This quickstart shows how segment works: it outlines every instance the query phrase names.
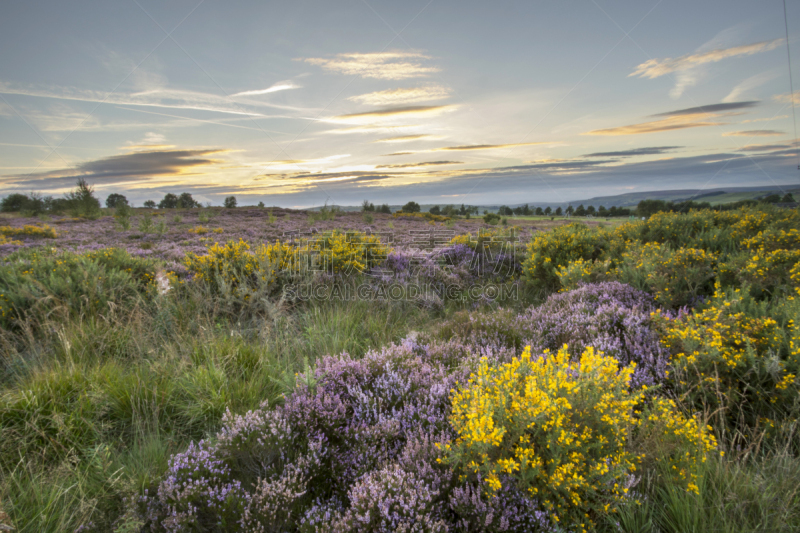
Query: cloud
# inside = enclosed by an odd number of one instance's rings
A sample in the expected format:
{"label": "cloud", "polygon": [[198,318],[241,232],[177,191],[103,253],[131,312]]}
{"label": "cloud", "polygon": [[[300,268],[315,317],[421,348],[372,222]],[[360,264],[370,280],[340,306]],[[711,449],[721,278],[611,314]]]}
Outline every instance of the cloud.
{"label": "cloud", "polygon": [[457,161],[434,161],[415,163],[406,164],[388,165],[379,165],[375,168],[382,169],[394,169],[413,168],[430,166],[453,165],[459,164],[463,164],[463,162]]}
{"label": "cloud", "polygon": [[425,134],[418,134],[416,135],[408,135],[379,139],[372,142],[381,143],[398,143],[414,141],[419,140],[434,140],[443,138],[440,136]]}
{"label": "cloud", "polygon": [[415,106],[395,107],[367,112],[349,114],[333,117],[332,121],[339,122],[358,122],[362,120],[371,120],[410,116],[429,115],[435,115],[454,110],[458,106],[450,105],[441,105],[439,106]]}
{"label": "cloud", "polygon": [[530,143],[498,144],[467,145],[446,147],[437,148],[429,151],[461,151],[486,150],[512,148],[516,147],[549,144],[548,142],[532,142]]}
{"label": "cloud", "polygon": [[418,77],[422,77],[440,70],[438,67],[424,66],[423,61],[431,58],[419,52],[396,52],[338,54],[333,58],[313,58],[297,59],[310,64],[320,66],[325,69],[340,74],[360,76],[364,78],[371,78],[389,80],[399,80]]}
{"label": "cloud", "polygon": [[785,135],[785,132],[780,131],[776,130],[747,130],[745,131],[740,131],[723,133],[723,136],[778,136]]}
{"label": "cloud", "polygon": [[790,145],[786,144],[763,144],[761,145],[747,145],[743,147],[737,149],[737,151],[749,152],[751,151],[755,152],[766,151],[785,150],[790,148]]}
{"label": "cloud", "polygon": [[126,93],[119,91],[111,93],[70,87],[52,86],[47,87],[15,84],[0,82],[0,94],[10,94],[41,98],[71,101],[91,102],[101,104],[177,109],[228,114],[247,117],[272,118],[303,118],[289,115],[265,115],[259,108],[267,107],[293,111],[308,112],[314,110],[271,103],[256,99],[239,99],[235,102],[228,96],[178,89],[157,88],[133,93]]}
{"label": "cloud", "polygon": [[245,91],[241,92],[231,95],[231,97],[248,96],[267,94],[280,91],[299,88],[302,87],[291,82],[279,82],[265,89]]}
{"label": "cloud", "polygon": [[358,102],[363,104],[379,106],[386,106],[406,104],[445,99],[450,96],[450,89],[440,86],[428,86],[426,87],[390,89],[366,94],[349,97],[348,100]]}
{"label": "cloud", "polygon": [[549,144],[553,144],[549,142],[534,142],[530,143],[498,144],[466,145],[435,148],[426,150],[397,152],[383,155],[388,156],[408,155],[418,153],[425,153],[445,151],[469,151],[488,150],[514,148],[517,147]]}
{"label": "cloud", "polygon": [[775,72],[766,72],[752,76],[751,76],[735,86],[731,91],[722,101],[725,102],[733,102],[741,98],[745,94],[777,77]]}
{"label": "cloud", "polygon": [[708,114],[734,110],[752,108],[760,103],[757,101],[744,101],[740,102],[731,102],[716,104],[711,104],[704,106],[700,106],[661,113],[654,115],[650,115],[655,117],[660,116],[680,116],[693,115]]}
{"label": "cloud", "polygon": [[30,186],[35,183],[37,188],[50,188],[71,185],[78,178],[83,178],[93,184],[104,183],[113,183],[123,180],[146,180],[159,176],[172,176],[184,174],[191,168],[216,164],[221,161],[206,157],[213,154],[226,152],[222,149],[199,149],[194,150],[160,150],[140,151],[83,162],[73,167],[38,173],[2,177],[6,184]]}
{"label": "cloud", "polygon": [[777,116],[755,119],[742,120],[742,124],[747,123],[762,122],[776,120],[784,119],[789,117],[789,115],[779,115],[781,116]]}
{"label": "cloud", "polygon": [[680,146],[665,146],[663,147],[649,147],[626,150],[622,151],[602,152],[593,153],[584,155],[585,158],[602,157],[631,157],[645,155],[659,155],[676,149],[683,148]]}
{"label": "cloud", "polygon": [[698,117],[678,115],[655,121],[591,131],[584,134],[591,135],[634,135],[667,131],[699,127],[714,126],[722,125],[722,123],[716,122],[700,121]]}
{"label": "cloud", "polygon": [[337,128],[324,131],[321,133],[330,134],[349,134],[372,133],[396,133],[419,127],[418,125],[388,125],[368,124],[363,126],[357,126],[346,128]]}
{"label": "cloud", "polygon": [[773,40],[738,46],[685,55],[677,58],[651,59],[637,66],[628,77],[637,76],[652,79],[678,71],[687,69],[704,64],[717,62],[727,58],[752,55],[775,49],[783,43],[784,39],[775,39]]}
{"label": "cloud", "polygon": [[772,97],[775,102],[780,103],[790,104],[794,100],[794,104],[800,104],[800,91],[794,91],[794,97],[792,100],[791,94],[787,93],[776,95]]}

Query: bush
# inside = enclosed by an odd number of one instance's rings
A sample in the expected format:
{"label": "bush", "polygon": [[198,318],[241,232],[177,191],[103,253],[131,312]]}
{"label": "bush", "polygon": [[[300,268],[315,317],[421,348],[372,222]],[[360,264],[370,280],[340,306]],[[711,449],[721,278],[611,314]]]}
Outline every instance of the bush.
{"label": "bush", "polygon": [[7,237],[17,237],[21,236],[47,238],[57,238],[58,235],[55,229],[45,224],[41,226],[29,225],[25,225],[22,227],[0,226],[0,234],[1,234]]}
{"label": "bush", "polygon": [[[483,361],[468,383],[454,392],[451,422],[458,436],[451,444],[443,445],[447,462],[474,476],[482,476],[493,494],[509,481],[539,500],[554,522],[570,527],[591,528],[608,512],[614,512],[627,498],[628,491],[634,484],[638,458],[631,448],[633,430],[642,423],[636,416],[643,392],[631,392],[628,386],[634,370],[634,364],[620,369],[617,360],[587,348],[576,363],[565,346],[554,355],[548,351],[534,360],[529,348],[509,363],[494,367]],[[684,486],[694,491],[698,464],[715,445],[714,439],[695,423],[681,418],[670,404],[659,403],[657,409],[646,411],[645,425],[659,423],[666,425],[670,434],[681,441],[680,451],[693,450],[677,457],[684,469]]]}
{"label": "bush", "polygon": [[664,341],[673,354],[671,385],[695,409],[714,414],[715,427],[736,439],[757,434],[765,429],[780,431],[785,422],[789,430],[800,412],[800,315],[800,305],[794,300],[772,302],[757,302],[744,291],[730,289],[724,290],[719,286],[707,306],[698,312],[673,318],[661,316],[659,320],[664,333]]}
{"label": "bush", "polygon": [[227,208],[233,208],[237,207],[237,201],[235,197],[233,196],[229,196],[224,199],[224,207]]}
{"label": "bush", "polygon": [[29,317],[42,317],[57,310],[62,314],[76,316],[82,313],[95,313],[108,309],[109,304],[124,305],[149,292],[155,275],[155,267],[151,261],[133,257],[124,250],[110,248],[83,254],[66,253],[50,254],[38,251],[18,253],[14,260],[0,265],[0,323],[6,327],[17,326],[19,321]]}
{"label": "bush", "polygon": [[588,226],[581,224],[570,224],[565,226],[561,226],[549,231],[536,234],[528,245],[528,257],[523,264],[523,271],[529,284],[535,287],[540,287],[550,290],[557,290],[561,288],[559,277],[557,273],[559,268],[567,267],[570,262],[578,260],[593,261],[602,255],[605,245],[605,236],[591,230]]}

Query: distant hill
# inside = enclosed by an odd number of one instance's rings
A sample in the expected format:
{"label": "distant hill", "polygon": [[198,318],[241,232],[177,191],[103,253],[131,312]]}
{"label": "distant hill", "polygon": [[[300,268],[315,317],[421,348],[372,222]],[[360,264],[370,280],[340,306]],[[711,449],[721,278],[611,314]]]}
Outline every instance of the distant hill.
{"label": "distant hill", "polygon": [[[671,202],[690,200],[698,202],[708,202],[714,205],[729,203],[749,199],[757,199],[766,195],[785,191],[793,194],[796,199],[800,199],[800,185],[785,186],[730,187],[711,189],[688,189],[633,192],[610,196],[604,196],[566,202],[539,202],[534,200],[513,204],[479,204],[480,210],[496,211],[501,205],[507,205],[511,208],[527,204],[532,207],[560,207],[564,208],[570,205],[576,207],[581,204],[585,206],[624,207],[634,207],[643,199],[657,199]],[[421,210],[425,212],[435,205],[443,206],[448,205],[460,206],[461,202],[455,203],[444,202],[436,204],[421,204]],[[361,205],[356,206],[337,206],[340,210],[349,212],[361,210]],[[393,212],[401,209],[402,205],[390,205]],[[308,210],[319,210],[323,206],[316,206]]]}

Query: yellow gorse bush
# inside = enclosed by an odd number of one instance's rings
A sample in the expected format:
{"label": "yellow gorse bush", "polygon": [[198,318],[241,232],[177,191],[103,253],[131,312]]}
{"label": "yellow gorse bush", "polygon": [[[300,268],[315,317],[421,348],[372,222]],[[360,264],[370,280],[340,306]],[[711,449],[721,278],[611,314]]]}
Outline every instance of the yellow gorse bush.
{"label": "yellow gorse bush", "polygon": [[448,245],[465,245],[476,251],[490,250],[493,251],[502,251],[509,254],[514,253],[514,248],[519,240],[517,227],[509,228],[479,228],[476,236],[470,233],[455,236],[449,241]]}
{"label": "yellow gorse bush", "polygon": [[5,235],[4,234],[0,234],[0,245],[22,245],[21,241],[11,239]]}
{"label": "yellow gorse bush", "polygon": [[355,274],[377,265],[385,259],[388,250],[377,237],[358,232],[346,233],[334,231],[292,244],[278,241],[253,247],[242,239],[224,244],[215,243],[207,248],[207,255],[187,254],[183,262],[196,278],[215,286],[221,283],[234,287],[246,281],[274,283],[304,272],[317,271],[346,274]]}
{"label": "yellow gorse bush", "polygon": [[502,488],[503,483],[512,483],[539,500],[555,522],[579,524],[584,530],[591,529],[600,515],[616,510],[636,481],[635,472],[642,457],[634,451],[634,435],[640,427],[649,435],[655,427],[680,445],[680,453],[670,460],[685,488],[696,491],[696,471],[706,452],[717,445],[704,426],[682,417],[671,404],[658,404],[641,418],[637,407],[643,402],[645,390],[632,391],[629,386],[635,364],[620,368],[617,360],[588,347],[577,361],[571,360],[568,346],[555,353],[546,352],[534,360],[529,347],[509,363],[493,367],[484,359],[466,385],[453,391],[451,423],[458,435],[452,443],[441,445],[445,453],[443,462],[459,466],[466,475],[481,475],[491,494]]}
{"label": "yellow gorse bush", "polygon": [[57,238],[58,235],[55,229],[45,224],[41,226],[31,225],[25,225],[21,228],[6,226],[0,226],[0,234],[6,237],[23,236],[50,238]]}

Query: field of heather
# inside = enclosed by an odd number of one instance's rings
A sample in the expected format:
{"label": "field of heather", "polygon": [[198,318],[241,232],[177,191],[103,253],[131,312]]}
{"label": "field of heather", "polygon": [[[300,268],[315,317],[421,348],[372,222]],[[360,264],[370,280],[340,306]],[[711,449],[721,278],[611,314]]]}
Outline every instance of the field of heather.
{"label": "field of heather", "polygon": [[743,209],[655,213],[644,220],[512,218],[489,225],[481,218],[258,208],[126,209],[85,217],[9,215],[0,220],[0,529],[30,532],[96,531],[389,532],[580,532],[798,531],[800,520],[800,213],[760,203]]}

